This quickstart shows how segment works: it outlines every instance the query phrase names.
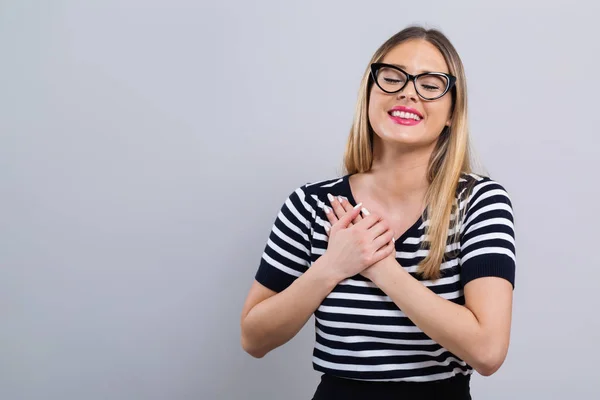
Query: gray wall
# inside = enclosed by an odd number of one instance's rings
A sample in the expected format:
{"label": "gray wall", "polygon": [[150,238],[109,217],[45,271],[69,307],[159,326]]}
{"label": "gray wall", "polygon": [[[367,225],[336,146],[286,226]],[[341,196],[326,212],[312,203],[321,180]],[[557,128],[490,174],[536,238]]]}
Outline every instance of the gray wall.
{"label": "gray wall", "polygon": [[485,169],[510,191],[517,215],[518,267],[511,349],[503,368],[490,378],[474,376],[473,391],[477,399],[592,398],[600,392],[591,382],[598,374],[598,231],[599,113],[597,108],[600,91],[597,11],[584,4],[570,8],[522,2],[487,8],[412,2],[218,2],[138,0],[62,1],[2,0],[0,8],[0,399],[92,399],[309,399],[319,379],[311,367],[312,321],[293,341],[258,361],[243,353],[239,343],[239,315],[274,217],[287,194],[301,184],[338,175],[360,77],[373,51],[388,37],[413,21],[442,29],[456,45],[467,68],[473,141]]}

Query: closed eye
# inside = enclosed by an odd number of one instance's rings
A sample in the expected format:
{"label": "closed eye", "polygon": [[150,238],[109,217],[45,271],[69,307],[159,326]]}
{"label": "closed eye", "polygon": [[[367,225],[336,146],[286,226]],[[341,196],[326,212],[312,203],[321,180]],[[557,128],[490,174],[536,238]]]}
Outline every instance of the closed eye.
{"label": "closed eye", "polygon": [[384,81],[387,83],[394,84],[401,83],[402,81],[397,79],[385,78],[384,77]]}

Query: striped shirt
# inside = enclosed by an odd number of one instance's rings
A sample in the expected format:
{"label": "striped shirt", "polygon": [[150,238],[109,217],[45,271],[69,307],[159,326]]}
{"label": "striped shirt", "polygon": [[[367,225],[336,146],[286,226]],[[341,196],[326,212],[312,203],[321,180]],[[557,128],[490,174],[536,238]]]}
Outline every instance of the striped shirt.
{"label": "striped shirt", "polygon": [[[313,368],[317,371],[345,378],[370,381],[404,381],[425,382],[472,374],[472,367],[431,339],[405,315],[385,293],[362,275],[357,275],[340,282],[315,311],[315,344],[313,354]],[[453,228],[449,228],[449,240],[439,280],[425,280],[417,272],[417,264],[428,255],[427,245],[422,248],[425,226],[429,224],[426,211],[396,242],[396,260],[406,271],[440,297],[464,306],[463,286],[468,282],[479,277],[494,276],[506,279],[514,286],[515,270],[515,239],[512,203],[505,189],[497,181],[475,174],[462,174],[456,194],[461,208],[467,207],[457,228],[462,230],[457,240]],[[346,198],[352,205],[356,204],[349,183],[349,174],[338,178],[303,185],[288,196],[275,220],[256,274],[256,281],[277,292],[283,291],[326,251],[328,238],[324,229],[327,219],[322,206],[329,204],[327,193]]]}

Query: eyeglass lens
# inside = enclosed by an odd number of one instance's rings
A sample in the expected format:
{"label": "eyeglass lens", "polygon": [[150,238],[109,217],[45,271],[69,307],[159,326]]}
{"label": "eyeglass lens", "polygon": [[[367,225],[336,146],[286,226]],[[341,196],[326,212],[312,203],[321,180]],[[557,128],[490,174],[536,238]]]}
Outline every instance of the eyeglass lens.
{"label": "eyeglass lens", "polygon": [[[420,75],[415,83],[416,90],[420,96],[426,99],[433,99],[442,95],[446,89],[448,84],[448,80],[445,76],[433,74]],[[384,91],[391,92],[396,92],[406,84],[407,76],[403,73],[395,69],[387,67],[383,67],[378,70],[377,77],[377,82]]]}

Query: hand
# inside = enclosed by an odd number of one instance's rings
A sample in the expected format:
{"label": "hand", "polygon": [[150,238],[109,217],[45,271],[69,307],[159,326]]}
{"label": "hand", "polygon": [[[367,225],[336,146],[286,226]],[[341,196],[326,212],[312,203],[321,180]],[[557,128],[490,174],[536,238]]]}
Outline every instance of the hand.
{"label": "hand", "polygon": [[[395,248],[393,238],[393,232],[381,217],[374,215],[365,215],[369,212],[360,205],[353,207],[345,200],[341,203],[334,198],[331,203],[336,212],[326,206],[325,210],[327,217],[332,226],[328,231],[329,241],[328,248],[323,256],[329,258],[328,262],[342,280],[360,273],[374,264],[395,253]],[[359,216],[362,210],[363,217]]]}
{"label": "hand", "polygon": [[[336,197],[329,194],[327,195],[331,205],[331,208],[327,208],[327,206],[324,206],[326,215],[331,225],[335,223],[354,208],[348,201],[340,196]],[[359,222],[362,218],[360,212],[357,217],[353,219],[351,223],[347,226],[351,226],[355,223]],[[363,216],[367,216],[372,214],[365,208],[361,207],[361,212]],[[328,227],[324,228],[328,234]],[[393,236],[392,241],[395,242],[395,238]],[[333,213],[329,211],[333,210]]]}

